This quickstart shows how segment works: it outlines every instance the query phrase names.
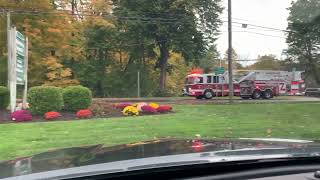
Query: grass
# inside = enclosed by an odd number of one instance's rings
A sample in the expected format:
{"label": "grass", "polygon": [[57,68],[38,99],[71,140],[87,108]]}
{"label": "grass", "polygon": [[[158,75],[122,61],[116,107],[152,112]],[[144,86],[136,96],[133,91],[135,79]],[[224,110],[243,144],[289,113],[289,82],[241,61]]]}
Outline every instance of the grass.
{"label": "grass", "polygon": [[104,144],[107,146],[113,145],[167,137],[186,138],[191,138],[198,134],[207,138],[220,137],[269,137],[311,139],[320,139],[320,103],[301,103],[289,104],[282,103],[278,104],[257,104],[235,105],[180,105],[174,106],[176,113],[163,115],[136,117],[103,119],[97,120],[69,121],[41,123],[9,124],[4,124],[0,125],[0,160],[30,155],[51,149],[85,145]]}

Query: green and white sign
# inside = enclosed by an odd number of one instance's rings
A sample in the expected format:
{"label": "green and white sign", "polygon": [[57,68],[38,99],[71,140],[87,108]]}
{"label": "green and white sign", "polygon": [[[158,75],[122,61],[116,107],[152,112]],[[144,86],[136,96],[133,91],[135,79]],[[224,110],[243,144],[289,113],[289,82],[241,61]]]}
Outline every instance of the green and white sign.
{"label": "green and white sign", "polygon": [[24,36],[24,35],[17,31],[15,27],[12,27],[8,32],[8,76],[10,91],[10,106],[11,112],[15,111],[16,109],[16,103],[17,85],[22,85],[24,86],[23,95],[23,104],[26,105],[27,90],[27,86],[28,82],[27,83],[28,59],[28,38]]}
{"label": "green and white sign", "polygon": [[225,71],[224,67],[218,67],[220,68],[215,68],[215,74],[217,75],[226,73],[225,72]]}
{"label": "green and white sign", "polygon": [[25,45],[25,39],[24,35],[17,31],[16,34],[16,80],[17,84],[22,85],[24,85],[25,81]]}

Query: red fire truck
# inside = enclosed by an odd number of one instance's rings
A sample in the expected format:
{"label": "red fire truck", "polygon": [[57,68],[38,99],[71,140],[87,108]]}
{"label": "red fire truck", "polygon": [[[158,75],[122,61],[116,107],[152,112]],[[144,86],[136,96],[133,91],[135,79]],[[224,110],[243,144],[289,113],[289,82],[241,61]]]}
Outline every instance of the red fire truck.
{"label": "red fire truck", "polygon": [[[302,71],[296,71],[292,72],[284,71],[255,70],[253,71],[238,71],[235,73],[235,77],[233,81],[234,89],[234,95],[242,97],[244,99],[252,98],[254,99],[258,99],[262,98],[269,99],[279,95],[299,95],[303,94],[305,88],[303,79],[301,77]],[[185,85],[184,94],[195,97],[198,99],[206,98],[204,99],[211,99],[217,96],[228,96],[229,92],[229,87],[228,72],[224,72],[226,73],[220,75],[212,74],[203,74],[195,73],[191,74],[186,77]]]}

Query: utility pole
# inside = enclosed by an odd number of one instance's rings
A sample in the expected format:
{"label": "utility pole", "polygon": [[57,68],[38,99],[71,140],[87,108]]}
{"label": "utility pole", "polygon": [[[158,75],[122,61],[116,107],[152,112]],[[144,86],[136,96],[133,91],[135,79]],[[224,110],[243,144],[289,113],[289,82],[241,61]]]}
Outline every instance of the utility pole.
{"label": "utility pole", "polygon": [[9,31],[10,33],[11,22],[10,11],[8,11],[7,14],[7,72],[8,70],[7,75],[8,80],[7,85],[8,89],[10,86],[11,75],[10,68],[11,70],[10,65],[11,67],[10,62],[11,64],[10,59],[10,55],[11,51],[9,45],[10,47],[10,35]]}
{"label": "utility pole", "polygon": [[229,102],[232,103],[233,103],[234,88],[233,85],[233,76],[232,53],[232,4],[232,0],[228,0],[228,67],[229,91]]}

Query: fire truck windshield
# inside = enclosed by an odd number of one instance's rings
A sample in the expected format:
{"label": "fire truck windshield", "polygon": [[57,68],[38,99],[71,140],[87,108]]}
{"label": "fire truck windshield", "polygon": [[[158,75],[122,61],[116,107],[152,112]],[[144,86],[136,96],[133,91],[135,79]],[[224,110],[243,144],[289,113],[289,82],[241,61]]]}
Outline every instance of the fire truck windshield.
{"label": "fire truck windshield", "polygon": [[192,84],[203,83],[203,77],[193,76],[189,77],[187,77],[185,83],[186,84]]}

